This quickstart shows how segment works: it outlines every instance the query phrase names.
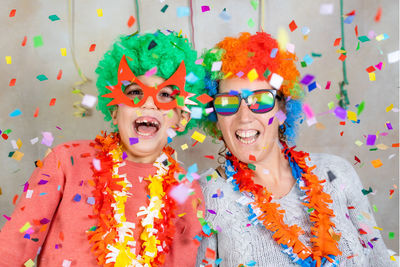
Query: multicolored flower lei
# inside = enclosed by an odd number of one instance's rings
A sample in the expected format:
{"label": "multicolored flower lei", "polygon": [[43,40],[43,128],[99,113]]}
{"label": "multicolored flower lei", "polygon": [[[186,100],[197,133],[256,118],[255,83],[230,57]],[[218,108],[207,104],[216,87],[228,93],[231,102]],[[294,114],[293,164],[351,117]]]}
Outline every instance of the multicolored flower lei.
{"label": "multicolored flower lei", "polygon": [[288,160],[294,177],[298,186],[304,192],[305,197],[302,203],[310,213],[310,221],[312,222],[311,233],[313,237],[309,240],[312,244],[311,248],[302,243],[299,239],[299,235],[304,233],[302,229],[296,225],[289,226],[283,221],[285,211],[277,208],[281,206],[277,203],[271,202],[272,198],[272,194],[264,187],[253,182],[254,172],[249,168],[247,164],[241,162],[229,152],[226,155],[225,172],[227,176],[228,180],[232,182],[235,191],[246,192],[250,192],[253,197],[248,206],[251,214],[248,218],[254,224],[261,224],[273,233],[273,239],[283,247],[282,252],[289,255],[293,262],[303,266],[337,266],[339,262],[336,257],[342,253],[338,248],[338,242],[332,237],[338,235],[332,230],[335,225],[330,218],[335,216],[327,204],[332,202],[331,196],[323,191],[323,184],[326,180],[319,180],[317,176],[311,172],[315,167],[307,167],[305,160],[310,154],[300,151],[293,151],[294,147],[288,148],[286,144],[282,144],[283,146],[282,152]]}
{"label": "multicolored flower lei", "polygon": [[143,241],[141,255],[136,255],[136,242],[133,236],[135,224],[126,220],[125,213],[125,203],[130,195],[129,191],[132,185],[127,179],[125,174],[118,174],[119,168],[125,164],[122,159],[122,152],[117,132],[109,135],[97,136],[94,145],[99,151],[95,158],[101,162],[101,169],[92,166],[94,180],[92,184],[96,188],[92,191],[96,200],[94,207],[94,217],[98,219],[98,224],[96,228],[88,232],[88,239],[93,245],[92,250],[96,256],[98,264],[109,267],[114,266],[122,267],[129,266],[144,266],[149,267],[163,265],[175,232],[175,227],[172,220],[175,216],[176,204],[166,193],[179,182],[174,178],[174,173],[180,171],[178,164],[171,156],[174,152],[172,148],[166,147],[160,157],[155,161],[154,165],[157,169],[157,173],[144,179],[151,181],[148,187],[150,199],[149,207],[142,207],[136,216],[146,216],[140,220],[144,230],[139,237]]}

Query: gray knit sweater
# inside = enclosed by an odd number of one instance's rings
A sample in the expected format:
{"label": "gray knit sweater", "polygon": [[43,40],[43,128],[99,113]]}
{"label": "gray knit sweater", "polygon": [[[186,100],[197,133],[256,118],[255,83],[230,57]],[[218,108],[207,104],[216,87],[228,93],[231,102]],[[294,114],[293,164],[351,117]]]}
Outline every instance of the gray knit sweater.
{"label": "gray knit sweater", "polygon": [[[249,225],[249,214],[248,207],[237,202],[242,195],[239,191],[234,191],[231,183],[220,177],[207,181],[206,177],[211,175],[215,170],[210,169],[201,175],[200,183],[202,187],[206,204],[206,213],[205,218],[211,224],[214,229],[219,229],[218,233],[202,240],[198,253],[196,266],[206,266],[202,261],[205,257],[206,247],[213,249],[222,260],[219,266],[224,267],[235,267],[241,264],[256,264],[252,266],[272,267],[285,266],[296,266],[287,255],[282,252],[282,248],[272,239],[272,233],[260,225]],[[324,186],[324,191],[330,194],[333,202],[330,206],[336,216],[331,219],[335,226],[335,233],[341,233],[339,245],[342,255],[338,257],[340,266],[397,266],[391,260],[378,229],[373,228],[376,224],[367,197],[362,194],[362,185],[358,176],[350,163],[339,157],[326,154],[310,154],[311,162],[308,162],[308,166],[318,166],[312,171],[321,179],[326,179]],[[310,221],[307,212],[299,199],[303,195],[296,183],[289,193],[280,199],[276,200],[286,212],[284,218],[285,223],[289,225],[298,224],[306,233],[299,238],[303,243],[310,247]],[[368,234],[360,234],[358,228],[363,229]],[[223,193],[216,198],[217,190]],[[207,258],[209,264],[215,262]],[[216,215],[211,213],[207,210],[215,211]],[[370,241],[376,237],[378,241]],[[366,249],[361,243],[365,243]],[[368,242],[374,247],[372,249]],[[347,209],[351,206],[355,208]]]}

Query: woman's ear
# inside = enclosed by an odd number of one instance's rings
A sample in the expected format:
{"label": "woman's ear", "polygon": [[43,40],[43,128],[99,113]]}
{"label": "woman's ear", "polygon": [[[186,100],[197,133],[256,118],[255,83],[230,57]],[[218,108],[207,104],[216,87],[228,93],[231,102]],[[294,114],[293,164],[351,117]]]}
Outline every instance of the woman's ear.
{"label": "woman's ear", "polygon": [[185,111],[181,111],[181,113],[179,117],[179,121],[175,130],[179,132],[183,132],[185,129],[187,124],[190,120],[191,118],[189,113]]}
{"label": "woman's ear", "polygon": [[111,122],[115,125],[117,125],[117,119],[118,107],[116,107],[111,113],[112,121],[114,122]]}

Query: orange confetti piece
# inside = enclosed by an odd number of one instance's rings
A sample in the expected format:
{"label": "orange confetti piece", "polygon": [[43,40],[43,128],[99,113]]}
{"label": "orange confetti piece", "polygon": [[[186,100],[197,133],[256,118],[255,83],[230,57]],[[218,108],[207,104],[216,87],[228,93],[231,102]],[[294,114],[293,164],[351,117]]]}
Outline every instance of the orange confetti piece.
{"label": "orange confetti piece", "polygon": [[97,44],[91,44],[90,49],[89,47],[89,52],[91,52],[95,51],[96,45]]}
{"label": "orange confetti piece", "polygon": [[289,25],[289,27],[291,31],[292,32],[297,29],[297,26],[294,20],[292,20],[292,21]]}
{"label": "orange confetti piece", "polygon": [[355,28],[355,34],[358,39],[358,25],[356,25]]}
{"label": "orange confetti piece", "polygon": [[204,93],[204,94],[201,95],[196,98],[197,100],[203,104],[205,104],[213,100],[213,98],[208,95]]}
{"label": "orange confetti piece", "polygon": [[382,9],[383,8],[379,7],[376,14],[374,20],[376,21],[374,22],[379,22],[381,18],[382,10]]}
{"label": "orange confetti piece", "polygon": [[24,38],[21,44],[21,46],[25,47],[24,46],[26,45],[27,41],[27,36],[24,36]]}
{"label": "orange confetti piece", "polygon": [[13,202],[11,202],[15,205],[18,198],[18,194],[16,194],[13,198]]}
{"label": "orange confetti piece", "polygon": [[35,118],[38,117],[39,110],[38,106],[35,111],[34,116]]}
{"label": "orange confetti piece", "polygon": [[249,160],[252,161],[256,161],[256,157],[253,155],[249,155]]}
{"label": "orange confetti piece", "polygon": [[209,248],[206,248],[205,257],[209,259],[216,259],[216,252],[213,250]]}
{"label": "orange confetti piece", "polygon": [[343,54],[342,53],[339,57],[339,60],[344,61],[345,60],[347,56]]}
{"label": "orange confetti piece", "polygon": [[400,143],[394,143],[393,142],[392,147],[399,147],[400,145]]}
{"label": "orange confetti piece", "polygon": [[338,46],[340,44],[341,38],[337,38],[334,42],[334,45],[332,46]]}
{"label": "orange confetti piece", "polygon": [[14,77],[12,80],[11,78],[9,85],[10,87],[15,86],[16,80]]}
{"label": "orange confetti piece", "polygon": [[9,14],[9,17],[14,17],[16,13],[16,9],[12,9]]}
{"label": "orange confetti piece", "polygon": [[63,232],[60,232],[59,235],[60,240],[63,241],[64,241],[64,236]]}
{"label": "orange confetti piece", "polygon": [[52,98],[49,104],[49,106],[54,106],[56,102],[56,98]]}
{"label": "orange confetti piece", "polygon": [[374,168],[378,168],[382,166],[383,164],[380,159],[375,159],[377,160],[372,160],[371,163],[372,164]]}
{"label": "orange confetti piece", "polygon": [[62,70],[60,69],[57,76],[57,80],[60,80],[62,78],[62,74],[63,74]]}
{"label": "orange confetti piece", "polygon": [[127,25],[129,28],[132,27],[136,20],[135,19],[133,16],[130,16],[128,20]]}
{"label": "orange confetti piece", "polygon": [[41,160],[39,160],[36,162],[36,166],[40,168],[44,167],[43,166],[43,164]]}

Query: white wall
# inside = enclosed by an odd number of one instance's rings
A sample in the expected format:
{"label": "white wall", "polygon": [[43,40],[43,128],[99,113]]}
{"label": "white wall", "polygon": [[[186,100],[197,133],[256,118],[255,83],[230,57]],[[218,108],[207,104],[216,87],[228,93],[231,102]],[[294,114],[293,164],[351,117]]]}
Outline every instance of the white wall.
{"label": "white wall", "polygon": [[[0,137],[0,185],[2,192],[0,196],[0,213],[10,216],[13,210],[12,200],[15,194],[20,194],[25,183],[34,169],[34,162],[43,157],[47,147],[39,143],[31,145],[30,140],[35,137],[41,138],[41,131],[51,131],[55,138],[54,145],[73,139],[93,139],[100,130],[108,128],[108,123],[103,122],[100,112],[95,111],[92,116],[77,118],[73,116],[73,103],[81,98],[71,93],[72,85],[80,80],[72,61],[68,17],[68,1],[27,1],[3,0],[0,4],[1,67],[0,78],[0,130],[13,129],[7,141]],[[365,110],[359,117],[361,121],[358,125],[347,121],[345,126],[339,125],[339,120],[331,114],[318,116],[317,120],[325,126],[323,130],[303,125],[298,143],[300,148],[312,152],[332,153],[343,157],[353,163],[355,154],[363,164],[355,166],[365,188],[373,187],[374,193],[369,194],[369,201],[378,208],[375,216],[387,246],[398,253],[399,204],[398,188],[389,200],[389,190],[399,185],[399,150],[390,146],[399,142],[399,113],[384,110],[391,104],[398,109],[399,63],[387,64],[387,54],[399,49],[399,32],[398,28],[399,10],[398,1],[347,0],[344,7],[345,14],[356,9],[356,16],[352,24],[345,26],[349,86],[350,110],[356,111],[355,105],[365,100]],[[324,87],[327,81],[332,81],[331,90],[317,89],[307,94],[306,100],[317,114],[327,111],[329,101],[336,101],[335,95],[339,92],[338,83],[342,78],[341,65],[333,43],[340,35],[339,1],[317,0],[292,1],[265,0],[265,30],[277,37],[278,27],[283,27],[288,31],[288,24],[294,19],[299,28],[289,35],[291,43],[296,44],[296,53],[300,59],[312,52],[323,54],[321,58],[314,58],[314,62],[306,68],[299,68],[302,74],[314,74],[319,84]],[[81,87],[85,93],[96,95],[94,70],[99,59],[119,34],[128,34],[136,31],[137,23],[131,28],[126,27],[129,16],[136,16],[134,1],[118,0],[87,0],[75,2],[75,48],[77,60],[83,73],[92,80]],[[258,28],[260,10],[255,11],[248,1],[220,1],[193,0],[194,24],[196,48],[200,51],[211,46],[227,35],[236,35],[242,31],[255,32]],[[153,31],[159,28],[181,30],[189,36],[189,17],[177,18],[175,9],[179,6],[189,6],[188,1],[179,0],[171,1],[141,0],[140,5],[140,18],[142,31]],[[179,157],[187,166],[197,162],[201,170],[215,166],[214,162],[202,156],[211,154],[215,155],[221,145],[212,142],[209,137],[204,143],[191,147],[193,143],[189,135],[173,141]],[[366,35],[372,30],[379,34],[386,33],[390,39],[379,42],[375,40],[361,44],[360,50],[356,51],[357,41],[353,31],[356,24],[360,35]],[[370,151],[370,147],[365,146],[365,135],[387,132],[388,136],[378,136],[377,144],[384,144],[389,147],[385,150]],[[20,139],[23,143],[20,150],[25,154],[20,162],[8,157],[9,152],[14,151],[10,141]],[[365,70],[368,66],[377,64],[381,61],[385,63],[384,70],[376,72],[376,81],[370,81]],[[319,15],[320,4],[333,3],[334,11],[332,15]],[[34,48],[32,38],[37,35],[43,35],[43,47]],[[229,23],[217,17],[224,7],[232,17]],[[383,7],[382,17],[379,23],[374,22],[374,16],[379,6]],[[300,32],[303,26],[309,27],[311,31],[306,41]],[[369,161],[381,158],[383,166],[375,169]],[[22,115],[12,118],[7,115],[17,108],[22,111]],[[35,77],[41,73],[48,77],[47,81],[39,82]],[[209,5],[212,11],[201,13],[201,5]],[[246,23],[252,17],[257,25],[250,29]],[[52,22],[47,17],[55,13],[61,20]],[[388,121],[392,123],[394,130],[389,131],[384,124]],[[6,65],[5,56],[12,56],[12,65]],[[55,79],[60,68],[64,72],[61,80]],[[183,152],[179,145],[188,143],[190,148]],[[7,17],[11,9],[16,9],[15,18]],[[97,46],[95,52],[89,53],[89,48],[94,42]],[[7,86],[12,78],[16,78],[16,85],[12,87]],[[55,106],[49,107],[50,98],[57,98]],[[395,232],[395,239],[388,240],[388,232]],[[165,4],[170,5],[164,14],[159,11]],[[60,48],[67,48],[67,56],[61,56]],[[25,35],[28,39],[26,47],[20,46]],[[40,110],[38,118],[32,117],[38,106]],[[96,11],[103,8],[103,17],[98,17]],[[0,227],[5,223],[5,219],[0,217]],[[356,140],[363,142],[362,146],[355,145]]]}

